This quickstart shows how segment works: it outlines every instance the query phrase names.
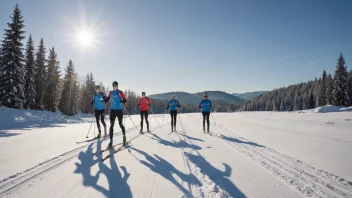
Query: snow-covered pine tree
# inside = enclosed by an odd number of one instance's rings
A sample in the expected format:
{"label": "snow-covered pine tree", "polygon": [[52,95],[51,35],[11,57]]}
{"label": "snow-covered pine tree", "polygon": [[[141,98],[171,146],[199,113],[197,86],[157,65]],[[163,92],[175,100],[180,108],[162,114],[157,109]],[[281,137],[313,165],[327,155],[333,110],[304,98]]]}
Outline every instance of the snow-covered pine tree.
{"label": "snow-covered pine tree", "polygon": [[57,110],[58,103],[57,105],[59,95],[58,88],[60,80],[59,62],[57,56],[57,52],[56,54],[55,49],[54,47],[51,49],[49,49],[49,54],[48,61],[46,85],[45,90],[43,102],[44,106],[45,109],[54,112]]}
{"label": "snow-covered pine tree", "polygon": [[59,106],[59,110],[63,113],[67,115],[74,115],[77,113],[79,105],[79,99],[78,92],[79,94],[79,89],[77,81],[77,76],[74,72],[74,66],[72,60],[69,60],[69,62],[65,70],[66,73],[65,73],[63,85],[63,89],[61,94],[61,98]]}
{"label": "snow-covered pine tree", "polygon": [[0,67],[0,105],[2,105],[13,108],[22,109],[24,108],[25,100],[25,69],[24,64],[23,45],[22,41],[25,37],[24,36],[25,31],[23,31],[24,25],[24,19],[17,4],[14,9],[13,13],[11,17],[11,22],[8,23],[8,29],[5,29],[4,38],[2,42],[1,59],[2,59]]}
{"label": "snow-covered pine tree", "polygon": [[352,106],[352,70],[351,70],[348,75],[348,88],[349,88],[348,90],[349,102],[348,106]]}
{"label": "snow-covered pine tree", "polygon": [[337,62],[336,70],[334,76],[334,88],[333,92],[334,100],[334,105],[339,106],[346,106],[349,104],[348,91],[348,82],[347,84],[348,73],[345,65],[345,61],[343,56],[342,53],[341,53],[338,59],[338,64]]}
{"label": "snow-covered pine tree", "polygon": [[32,109],[36,107],[35,103],[36,93],[36,89],[35,78],[36,68],[34,56],[34,44],[33,42],[31,34],[27,42],[25,56],[25,66],[26,70],[25,79],[26,82],[25,87],[25,92],[26,102],[25,106],[26,110],[28,108]]}
{"label": "snow-covered pine tree", "polygon": [[44,42],[43,38],[42,38],[38,47],[38,50],[36,54],[36,98],[35,102],[36,104],[36,108],[39,110],[44,110],[44,97],[47,81],[46,82],[47,76],[46,60],[45,56],[46,50],[44,46]]}
{"label": "snow-covered pine tree", "polygon": [[333,88],[334,90],[333,86],[334,87],[333,83],[333,79],[331,74],[330,73],[327,77],[326,86],[326,104],[329,105],[333,105],[333,100],[334,102],[333,97],[334,99],[333,94]]}
{"label": "snow-covered pine tree", "polygon": [[315,104],[313,92],[315,91],[311,90],[309,94],[309,104],[308,109],[312,109],[315,108]]}
{"label": "snow-covered pine tree", "polygon": [[324,69],[322,76],[319,87],[318,98],[318,106],[325,106],[326,104],[326,87],[327,75],[325,70]]}

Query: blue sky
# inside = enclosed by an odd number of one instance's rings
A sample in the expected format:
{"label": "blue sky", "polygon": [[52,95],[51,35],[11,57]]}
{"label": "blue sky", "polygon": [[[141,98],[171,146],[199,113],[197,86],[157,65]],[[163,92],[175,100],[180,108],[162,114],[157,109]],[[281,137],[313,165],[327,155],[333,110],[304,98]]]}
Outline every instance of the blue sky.
{"label": "blue sky", "polygon": [[[16,2],[23,11],[26,35],[32,34],[36,47],[43,36],[46,48],[56,47],[61,64],[62,71],[71,57],[80,76],[85,76],[87,72],[93,72],[96,79],[111,87],[112,81],[117,80],[122,90],[131,89],[139,93],[145,90],[148,94],[172,91],[180,91],[195,92],[207,90],[222,90],[230,93],[263,90],[269,90],[319,77],[324,69],[333,73],[340,51],[344,54],[348,70],[352,69],[352,1],[346,0],[329,1],[325,0],[297,0],[293,1],[283,0],[252,0],[248,1],[227,0],[217,1],[195,0],[170,0],[136,1],[94,0],[76,1],[72,0],[50,1],[28,0],[0,0],[0,34],[5,28]],[[75,36],[82,29],[93,32],[94,45],[88,50],[76,45]]]}

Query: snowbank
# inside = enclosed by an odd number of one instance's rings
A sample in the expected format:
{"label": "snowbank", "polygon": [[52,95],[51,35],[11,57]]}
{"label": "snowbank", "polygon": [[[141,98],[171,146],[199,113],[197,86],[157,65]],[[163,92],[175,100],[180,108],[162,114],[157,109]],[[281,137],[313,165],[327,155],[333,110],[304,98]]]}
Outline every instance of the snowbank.
{"label": "snowbank", "polygon": [[0,107],[0,130],[20,129],[38,127],[50,127],[56,124],[72,123],[85,122],[93,116],[90,114],[78,114],[75,116],[67,116],[60,112],[55,112],[32,110],[20,110],[4,107]]}
{"label": "snowbank", "polygon": [[314,111],[314,113],[323,113],[336,112],[351,111],[352,111],[352,105],[351,107],[335,106],[327,105],[329,106],[317,107]]}

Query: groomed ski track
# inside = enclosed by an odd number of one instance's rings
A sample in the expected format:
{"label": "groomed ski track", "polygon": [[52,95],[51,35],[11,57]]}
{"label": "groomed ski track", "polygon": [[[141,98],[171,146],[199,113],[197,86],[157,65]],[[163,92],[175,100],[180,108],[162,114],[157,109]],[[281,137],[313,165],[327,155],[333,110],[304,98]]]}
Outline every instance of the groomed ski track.
{"label": "groomed ski track", "polygon": [[[338,153],[340,147],[352,149],[351,136],[347,138],[331,137],[325,134],[317,134],[304,128],[304,124],[294,130],[288,130],[289,126],[272,125],[266,126],[262,120],[270,117],[269,113],[257,115],[257,120],[250,114],[219,114],[215,113],[211,123],[211,132],[208,134],[202,133],[200,114],[182,114],[178,117],[177,132],[170,133],[170,117],[166,116],[161,129],[151,115],[149,120],[152,126],[151,133],[145,133],[134,140],[123,150],[117,153],[105,162],[101,162],[102,157],[107,155],[110,151],[99,154],[108,144],[108,137],[87,143],[77,144],[77,147],[27,168],[7,177],[0,177],[0,197],[352,197],[352,184],[349,173],[345,170],[345,175],[336,175],[334,167],[315,164],[292,157],[291,151],[280,151],[283,146],[270,140],[256,141],[261,139],[260,135],[253,137],[254,130],[266,136],[275,136],[278,131],[291,134],[287,139],[304,138],[310,137],[310,141],[323,138],[331,145],[339,144]],[[126,117],[128,139],[134,137],[139,133]],[[121,133],[117,133],[114,137],[114,143],[120,143],[122,139]],[[156,115],[159,125],[166,115]],[[90,124],[86,123],[78,126],[87,129]],[[301,158],[305,159],[316,155],[312,153]],[[139,116],[133,116],[134,122],[138,123]],[[268,122],[274,122],[278,118],[274,116]],[[298,124],[299,120],[292,119],[293,124]],[[121,130],[116,125],[115,132]],[[283,138],[281,133],[275,138]],[[343,163],[337,158],[335,163]],[[70,124],[64,130],[70,130]],[[309,145],[301,145],[303,149]],[[317,123],[314,127],[320,127]],[[343,166],[348,166],[349,162]]]}

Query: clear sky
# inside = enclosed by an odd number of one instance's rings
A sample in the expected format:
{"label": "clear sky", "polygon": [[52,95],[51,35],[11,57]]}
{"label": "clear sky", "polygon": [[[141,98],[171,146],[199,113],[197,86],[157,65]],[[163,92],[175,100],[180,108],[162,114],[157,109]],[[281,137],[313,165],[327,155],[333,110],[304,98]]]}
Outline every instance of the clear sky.
{"label": "clear sky", "polygon": [[[31,33],[37,47],[42,36],[47,49],[55,45],[61,64],[62,71],[71,57],[80,76],[85,76],[87,72],[93,72],[96,79],[111,87],[112,81],[117,80],[122,90],[131,89],[139,93],[145,90],[148,94],[172,91],[197,92],[207,90],[219,90],[231,93],[273,89],[279,87],[313,79],[321,74],[324,69],[333,73],[340,51],[344,54],[348,70],[352,69],[352,0],[230,0],[215,1],[211,0],[162,0],[144,1],[90,0],[78,1],[72,0],[48,1],[30,0],[0,0],[0,33],[2,34],[17,1],[24,17],[26,36]],[[76,34],[83,31],[91,32],[93,44],[87,47],[77,44]]]}

